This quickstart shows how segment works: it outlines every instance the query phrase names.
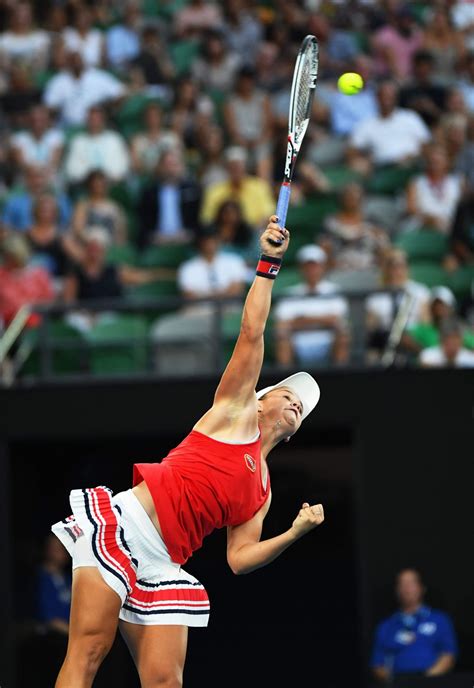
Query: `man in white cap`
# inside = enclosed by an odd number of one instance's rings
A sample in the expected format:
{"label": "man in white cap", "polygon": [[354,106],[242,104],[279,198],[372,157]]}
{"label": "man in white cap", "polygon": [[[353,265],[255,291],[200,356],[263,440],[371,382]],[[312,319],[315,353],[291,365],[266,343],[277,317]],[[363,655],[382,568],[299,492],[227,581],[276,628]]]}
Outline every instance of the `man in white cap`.
{"label": "man in white cap", "polygon": [[198,420],[190,434],[159,463],[134,464],[134,488],[113,497],[106,487],[72,490],[70,498],[73,515],[52,527],[73,558],[73,589],[69,643],[66,657],[55,688],[90,687],[102,661],[113,642],[118,625],[135,660],[142,686],[158,685],[181,687],[189,626],[207,626],[210,608],[205,588],[181,567],[213,529],[227,527],[227,561],[234,574],[249,573],[270,563],[295,542],[324,521],[323,505],[304,502],[292,523],[282,534],[261,541],[263,521],[270,507],[271,495],[267,456],[278,443],[289,440],[319,401],[319,386],[309,374],[301,371],[255,393],[264,357],[264,332],[271,305],[272,286],[289,243],[289,231],[277,225],[278,217],[272,216],[260,239],[262,254],[244,305],[241,328],[235,349],[218,385],[211,408]]}
{"label": "man in white cap", "polygon": [[330,361],[336,363],[345,363],[348,359],[350,342],[346,323],[348,312],[347,300],[337,294],[339,290],[338,286],[324,278],[327,259],[325,251],[317,245],[306,245],[299,249],[296,258],[304,281],[289,288],[286,293],[290,298],[284,298],[278,304],[275,311],[277,327],[277,341],[276,356],[279,363],[284,366],[292,365],[296,360],[302,364],[326,363]]}

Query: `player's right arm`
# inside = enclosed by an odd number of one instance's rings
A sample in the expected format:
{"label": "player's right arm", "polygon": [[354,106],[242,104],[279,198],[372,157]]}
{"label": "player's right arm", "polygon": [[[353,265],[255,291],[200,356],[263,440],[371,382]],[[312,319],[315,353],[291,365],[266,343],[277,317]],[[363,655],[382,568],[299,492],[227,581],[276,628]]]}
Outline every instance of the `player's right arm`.
{"label": "player's right arm", "polygon": [[[274,280],[263,277],[256,276],[245,301],[240,331],[232,356],[223,374],[215,394],[213,406],[195,425],[195,429],[211,436],[225,431],[229,439],[238,439],[241,433],[244,439],[254,434],[257,430],[257,403],[255,393],[255,387],[259,378],[264,354],[264,331],[270,310],[272,288]],[[276,216],[271,216],[270,221],[260,239],[262,253],[280,259],[288,249],[289,233],[286,229],[282,230],[276,222]],[[283,240],[281,244],[275,245],[271,241],[275,242]]]}

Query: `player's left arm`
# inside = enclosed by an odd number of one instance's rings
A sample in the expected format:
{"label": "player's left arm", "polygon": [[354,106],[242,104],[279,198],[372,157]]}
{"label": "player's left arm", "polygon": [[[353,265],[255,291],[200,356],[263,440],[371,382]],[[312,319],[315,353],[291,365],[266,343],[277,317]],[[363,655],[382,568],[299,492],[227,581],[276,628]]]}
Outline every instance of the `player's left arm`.
{"label": "player's left arm", "polygon": [[270,563],[302,536],[322,523],[324,519],[324,513],[322,505],[311,506],[307,503],[304,503],[292,525],[286,532],[267,540],[260,541],[264,519],[269,510],[271,499],[271,495],[262,507],[252,519],[240,525],[228,528],[227,535],[227,560],[230,567],[236,575],[249,573]]}

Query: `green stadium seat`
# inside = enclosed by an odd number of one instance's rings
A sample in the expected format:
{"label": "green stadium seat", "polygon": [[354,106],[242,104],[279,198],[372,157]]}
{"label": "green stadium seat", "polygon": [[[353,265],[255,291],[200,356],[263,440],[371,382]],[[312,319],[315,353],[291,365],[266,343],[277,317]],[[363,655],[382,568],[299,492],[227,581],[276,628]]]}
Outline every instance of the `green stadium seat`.
{"label": "green stadium seat", "polygon": [[124,245],[112,245],[107,250],[107,262],[110,263],[120,265],[124,264],[131,265],[135,265],[138,260],[136,249],[128,243]]}
{"label": "green stadium seat", "polygon": [[397,247],[406,252],[409,261],[418,260],[422,260],[441,261],[448,251],[448,241],[447,237],[435,231],[421,229],[417,231],[408,232],[399,236],[395,243]]}
{"label": "green stadium seat", "polygon": [[126,288],[126,298],[133,301],[154,298],[152,299],[157,299],[161,297],[171,296],[175,296],[179,293],[176,280],[163,280]]}
{"label": "green stadium seat", "polygon": [[447,286],[451,289],[458,299],[463,299],[471,294],[474,287],[474,266],[464,266],[459,268],[454,272],[449,274],[447,282]]}
{"label": "green stadium seat", "polygon": [[[75,374],[81,373],[85,367],[84,339],[79,331],[61,320],[54,320],[49,323],[48,330],[48,337],[52,347],[51,361],[52,373],[56,375]],[[20,374],[36,376],[41,374],[41,358],[39,346],[40,333],[39,329],[25,331],[24,338],[33,349]]]}
{"label": "green stadium seat", "polygon": [[189,72],[193,62],[198,55],[200,47],[199,42],[194,40],[183,40],[172,43],[170,47],[170,56],[178,76],[188,72]]}
{"label": "green stadium seat", "polygon": [[140,264],[145,267],[163,267],[176,268],[184,261],[191,257],[193,250],[191,244],[165,244],[157,246],[150,246],[143,251],[140,260]]}
{"label": "green stadium seat", "polygon": [[117,314],[101,320],[87,333],[85,337],[90,346],[89,353],[89,359],[90,371],[95,374],[106,375],[112,374],[146,372],[148,365],[148,323],[144,317],[133,315],[121,315]]}
{"label": "green stadium seat", "polygon": [[361,182],[361,174],[345,166],[337,166],[324,168],[324,174],[330,182],[333,191],[338,191],[351,182]]}
{"label": "green stadium seat", "polygon": [[431,288],[432,287],[440,285],[447,285],[448,274],[437,262],[427,261],[416,262],[410,263],[410,277],[414,280],[422,283]]}
{"label": "green stadium seat", "polygon": [[375,170],[367,183],[367,190],[372,193],[389,194],[403,190],[412,176],[418,172],[413,168],[403,168],[396,166],[389,166],[380,168]]}

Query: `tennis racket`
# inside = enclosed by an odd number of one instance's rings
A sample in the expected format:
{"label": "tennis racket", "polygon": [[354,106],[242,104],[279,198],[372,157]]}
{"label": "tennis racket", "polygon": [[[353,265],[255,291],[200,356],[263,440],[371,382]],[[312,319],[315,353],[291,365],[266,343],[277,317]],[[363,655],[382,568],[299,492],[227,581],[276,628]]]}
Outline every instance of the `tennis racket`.
{"label": "tennis racket", "polygon": [[291,90],[289,112],[287,149],[284,173],[284,180],[280,189],[276,212],[278,219],[279,226],[284,229],[286,220],[291,192],[291,185],[297,157],[308,126],[311,113],[311,107],[316,85],[318,70],[318,55],[319,51],[317,39],[312,35],[307,35],[303,41],[299,50],[295,65]]}

